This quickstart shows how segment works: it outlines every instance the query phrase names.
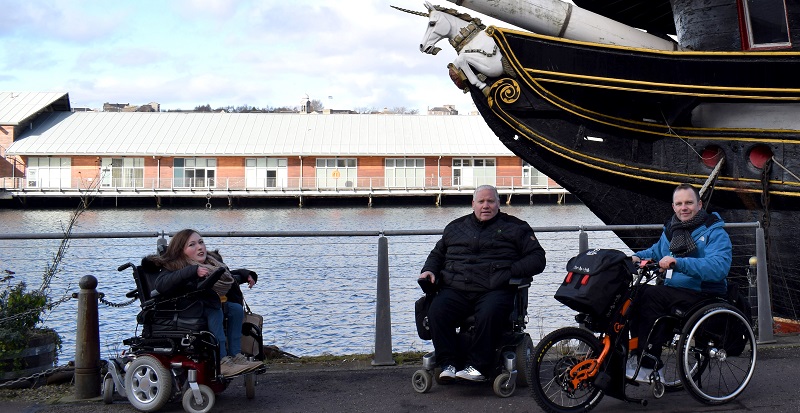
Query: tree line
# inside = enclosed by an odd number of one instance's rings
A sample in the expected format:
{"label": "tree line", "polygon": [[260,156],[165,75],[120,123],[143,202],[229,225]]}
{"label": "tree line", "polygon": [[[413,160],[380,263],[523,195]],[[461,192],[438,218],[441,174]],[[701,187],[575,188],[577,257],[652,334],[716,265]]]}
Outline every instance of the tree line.
{"label": "tree line", "polygon": [[[209,113],[214,112],[241,113],[296,113],[301,112],[301,106],[282,106],[278,107],[266,106],[261,108],[249,105],[233,106],[225,106],[214,108],[209,104],[196,106],[193,110],[195,112],[205,112]],[[353,109],[353,112],[360,114],[375,114],[379,113],[390,114],[410,114],[412,115],[420,113],[417,109],[409,109],[403,106],[379,109],[375,107],[360,107]],[[311,112],[320,112],[325,109],[324,104],[318,99],[309,100]]]}

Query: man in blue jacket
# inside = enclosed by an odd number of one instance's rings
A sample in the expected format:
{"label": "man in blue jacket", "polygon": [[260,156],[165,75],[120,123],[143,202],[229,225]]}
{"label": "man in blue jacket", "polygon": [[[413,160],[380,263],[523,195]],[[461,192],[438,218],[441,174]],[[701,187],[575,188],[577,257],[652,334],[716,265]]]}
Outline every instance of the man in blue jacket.
{"label": "man in blue jacket", "polygon": [[655,365],[659,370],[663,365],[660,360],[661,346],[669,337],[672,329],[662,325],[650,332],[657,319],[670,313],[673,308],[687,309],[709,296],[724,296],[727,291],[727,276],[732,262],[732,246],[723,221],[717,213],[708,213],[703,209],[698,190],[689,184],[681,184],[673,192],[673,209],[675,213],[665,225],[660,239],[652,247],[634,254],[631,259],[636,263],[643,259],[658,261],[659,267],[666,272],[663,285],[645,285],[638,291],[636,317],[632,319],[631,336],[638,339],[638,349],[632,350],[627,370],[628,377],[633,379],[637,358],[641,357],[641,368],[635,380],[646,382]]}
{"label": "man in blue jacket", "polygon": [[[516,286],[508,284],[512,278],[526,278],[541,273],[545,266],[545,252],[539,243],[531,227],[524,221],[499,211],[499,194],[494,186],[482,185],[475,190],[472,203],[473,213],[454,220],[445,227],[443,235],[429,255],[418,278],[427,279],[439,286],[439,291],[429,307],[428,316],[437,362],[442,369],[438,381],[446,381],[458,378],[473,381],[482,381],[487,378],[481,372],[488,372],[497,361],[496,350],[513,309]],[[474,316],[474,331],[469,348],[462,348],[455,329],[469,316]]]}

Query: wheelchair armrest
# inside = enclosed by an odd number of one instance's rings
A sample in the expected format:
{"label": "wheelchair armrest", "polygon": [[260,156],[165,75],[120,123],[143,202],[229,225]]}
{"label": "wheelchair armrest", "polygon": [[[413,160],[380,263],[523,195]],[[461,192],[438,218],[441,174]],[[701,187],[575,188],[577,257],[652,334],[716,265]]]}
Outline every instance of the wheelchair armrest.
{"label": "wheelchair armrest", "polygon": [[130,291],[124,295],[128,298],[133,298],[137,296],[138,296],[138,289],[135,289]]}
{"label": "wheelchair armrest", "polygon": [[530,286],[531,285],[532,277],[523,277],[521,278],[511,278],[509,281],[509,285],[514,286],[515,286],[519,289],[526,288]]}

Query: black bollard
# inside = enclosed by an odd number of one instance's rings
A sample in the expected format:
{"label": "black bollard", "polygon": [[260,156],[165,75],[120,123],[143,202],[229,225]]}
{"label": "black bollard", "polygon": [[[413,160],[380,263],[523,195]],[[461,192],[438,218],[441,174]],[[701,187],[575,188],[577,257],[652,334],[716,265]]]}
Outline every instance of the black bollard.
{"label": "black bollard", "polygon": [[75,364],[75,399],[88,399],[100,396],[100,356],[98,306],[97,279],[89,274],[81,278],[79,285],[81,289],[78,295],[78,305]]}

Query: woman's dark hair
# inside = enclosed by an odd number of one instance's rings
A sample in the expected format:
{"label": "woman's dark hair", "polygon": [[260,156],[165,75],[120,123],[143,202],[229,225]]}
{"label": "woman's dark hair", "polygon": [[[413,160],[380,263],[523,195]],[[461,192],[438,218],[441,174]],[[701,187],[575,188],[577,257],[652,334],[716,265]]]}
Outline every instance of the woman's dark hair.
{"label": "woman's dark hair", "polygon": [[190,264],[184,255],[183,251],[189,238],[196,233],[200,235],[196,230],[186,228],[180,231],[172,237],[164,253],[160,255],[154,255],[149,257],[149,259],[158,265],[166,268],[171,271],[175,271]]}

